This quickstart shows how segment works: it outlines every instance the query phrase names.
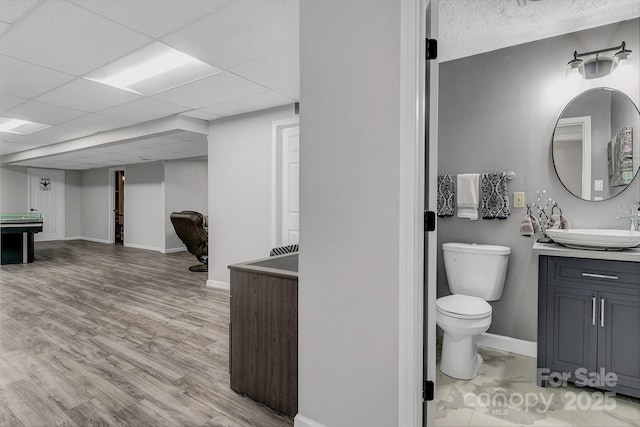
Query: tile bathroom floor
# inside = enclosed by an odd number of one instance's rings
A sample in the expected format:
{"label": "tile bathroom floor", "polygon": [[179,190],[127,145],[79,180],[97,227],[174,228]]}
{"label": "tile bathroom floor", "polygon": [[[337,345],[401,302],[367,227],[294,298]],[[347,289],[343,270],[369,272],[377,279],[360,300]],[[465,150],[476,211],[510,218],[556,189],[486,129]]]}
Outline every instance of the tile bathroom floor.
{"label": "tile bathroom floor", "polygon": [[437,369],[436,390],[436,427],[453,426],[489,426],[493,427],[508,426],[640,426],[640,399],[619,395],[605,400],[604,393],[594,389],[569,386],[565,387],[550,387],[543,388],[536,386],[536,359],[502,351],[484,348],[478,349],[484,360],[478,376],[471,380],[457,380],[447,376]]}

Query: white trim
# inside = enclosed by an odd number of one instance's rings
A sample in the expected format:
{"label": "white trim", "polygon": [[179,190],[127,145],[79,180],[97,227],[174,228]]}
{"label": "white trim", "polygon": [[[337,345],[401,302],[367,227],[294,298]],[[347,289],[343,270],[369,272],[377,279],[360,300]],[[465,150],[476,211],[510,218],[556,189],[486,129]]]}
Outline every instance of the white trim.
{"label": "white trim", "polygon": [[425,6],[422,0],[401,1],[401,27],[400,128],[399,245],[399,309],[398,426],[405,427],[416,427],[422,424],[423,332],[423,321],[424,235],[423,230],[425,149],[424,126],[425,120],[424,116],[425,36]]}
{"label": "white trim", "polygon": [[105,244],[109,244],[112,243],[107,240],[95,238],[87,237],[79,236],[81,237],[65,239],[66,240],[82,240],[92,242]]}
{"label": "white trim", "polygon": [[[126,166],[110,167],[108,173],[109,190],[108,203],[109,203],[108,212],[109,223],[108,226],[108,243],[113,244],[115,243],[115,212],[114,214],[115,206],[115,181],[114,172],[119,171],[123,171],[125,176],[125,187],[126,185]],[[126,227],[126,218],[124,218]],[[124,244],[124,237],[123,242]]]}
{"label": "white trim", "polygon": [[133,248],[147,250],[159,252],[163,252],[163,248],[159,247],[144,245],[137,244],[133,243],[128,243],[124,242],[123,246]]}
{"label": "white trim", "polygon": [[167,248],[162,250],[161,252],[165,254],[176,253],[182,252],[186,252],[188,248],[184,247],[179,247],[177,248]]}
{"label": "white trim", "polygon": [[300,414],[297,414],[294,418],[294,427],[327,427],[323,424],[318,422],[311,419]]}
{"label": "white trim", "polygon": [[230,290],[230,283],[226,282],[217,281],[209,279],[208,281],[207,279],[206,286],[208,287],[217,289]]}
{"label": "white trim", "polygon": [[504,336],[488,333],[483,333],[478,336],[477,343],[480,346],[495,349],[530,357],[537,358],[537,343],[518,339],[506,336]]}
{"label": "white trim", "polygon": [[64,170],[54,169],[32,168],[27,168],[27,210],[31,213],[31,175],[37,173],[37,171],[50,171],[59,172],[61,175],[60,190],[58,194],[59,207],[60,219],[58,223],[62,240],[64,240],[66,233],[66,191],[65,193],[66,185],[66,174]]}
{"label": "white trim", "polygon": [[299,126],[299,117],[287,119],[272,122],[272,154],[271,169],[272,173],[271,184],[271,247],[277,247],[282,246],[281,229],[281,196],[280,192],[281,186],[281,159],[282,137],[282,131],[286,128]]}
{"label": "white trim", "polygon": [[80,236],[65,236],[66,237],[62,240],[68,241],[73,240],[83,240],[84,238]]}

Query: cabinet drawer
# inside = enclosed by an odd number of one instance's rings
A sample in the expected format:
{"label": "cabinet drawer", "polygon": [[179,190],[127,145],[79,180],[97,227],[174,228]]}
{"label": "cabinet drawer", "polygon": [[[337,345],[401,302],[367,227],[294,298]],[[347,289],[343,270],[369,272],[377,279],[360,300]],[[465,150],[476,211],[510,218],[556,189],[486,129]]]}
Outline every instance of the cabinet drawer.
{"label": "cabinet drawer", "polygon": [[612,285],[637,288],[640,293],[640,263],[633,262],[571,258],[559,257],[549,257],[548,274],[549,284],[561,284],[564,286],[573,284],[582,287],[592,285],[599,287],[606,285]]}

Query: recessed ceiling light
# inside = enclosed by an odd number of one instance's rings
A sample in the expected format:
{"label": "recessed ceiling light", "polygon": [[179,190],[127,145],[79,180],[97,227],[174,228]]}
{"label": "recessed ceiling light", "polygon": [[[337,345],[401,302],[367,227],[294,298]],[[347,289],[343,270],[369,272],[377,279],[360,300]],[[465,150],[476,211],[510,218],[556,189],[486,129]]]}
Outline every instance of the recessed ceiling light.
{"label": "recessed ceiling light", "polygon": [[85,76],[86,79],[145,96],[152,95],[223,71],[189,55],[158,42],[156,42],[103,67],[96,71]]}
{"label": "recessed ceiling light", "polygon": [[48,125],[42,124],[25,120],[9,118],[0,117],[0,132],[13,133],[13,134],[24,135],[30,134],[51,127]]}

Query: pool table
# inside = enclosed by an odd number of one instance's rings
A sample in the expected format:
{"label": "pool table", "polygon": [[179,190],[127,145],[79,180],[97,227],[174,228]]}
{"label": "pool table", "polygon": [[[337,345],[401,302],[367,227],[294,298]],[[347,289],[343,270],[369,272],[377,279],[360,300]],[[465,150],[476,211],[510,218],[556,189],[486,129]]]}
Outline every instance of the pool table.
{"label": "pool table", "polygon": [[0,214],[1,240],[1,265],[10,264],[31,263],[34,259],[34,234],[43,231],[43,222],[39,213],[13,213],[11,214]]}

